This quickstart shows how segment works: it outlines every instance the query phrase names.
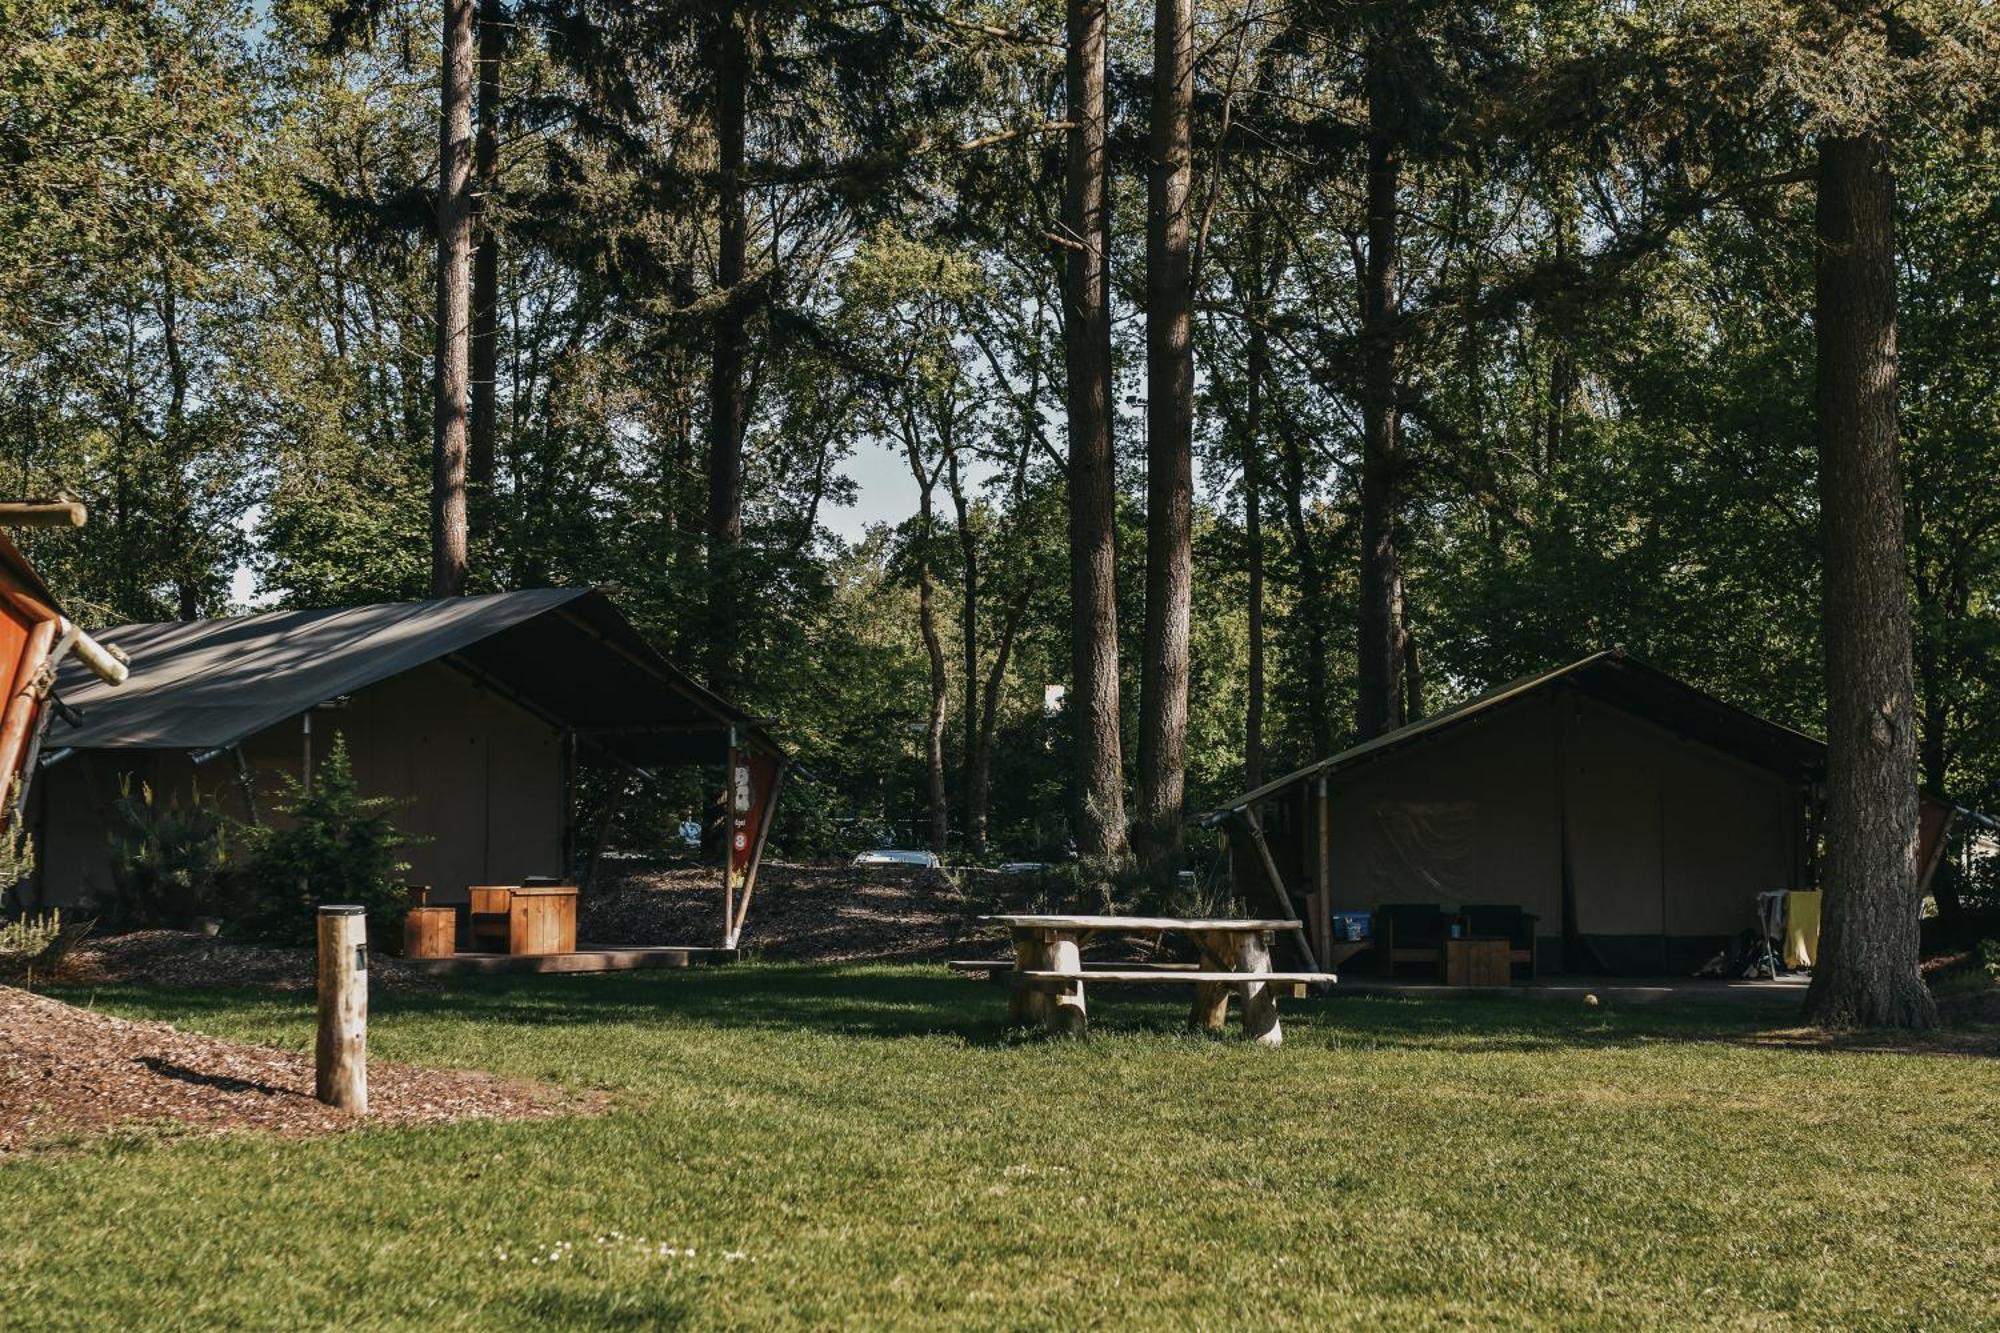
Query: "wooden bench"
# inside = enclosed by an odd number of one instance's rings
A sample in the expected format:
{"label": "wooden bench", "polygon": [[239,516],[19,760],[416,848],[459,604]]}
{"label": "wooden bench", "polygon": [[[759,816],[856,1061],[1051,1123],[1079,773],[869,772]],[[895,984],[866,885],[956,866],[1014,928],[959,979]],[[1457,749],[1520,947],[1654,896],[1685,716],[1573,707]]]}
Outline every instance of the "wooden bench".
{"label": "wooden bench", "polygon": [[[1010,1017],[1016,1023],[1038,1024],[1056,1032],[1081,1036],[1087,1029],[1085,987],[1090,981],[1124,984],[1191,984],[1196,988],[1190,1023],[1201,1030],[1224,1027],[1231,996],[1242,998],[1244,1034],[1258,1044],[1276,1046],[1283,1040],[1275,1003],[1281,994],[1301,996],[1307,987],[1337,982],[1333,973],[1276,971],[1271,967],[1270,943],[1273,932],[1299,930],[1297,921],[1033,914],[981,917],[1009,928],[1016,956],[1011,967],[976,959],[953,964],[954,969],[1012,981]],[[1204,960],[1199,964],[1089,965],[1080,960],[1082,942],[1106,932],[1158,937],[1168,933],[1184,934],[1194,941]]]}

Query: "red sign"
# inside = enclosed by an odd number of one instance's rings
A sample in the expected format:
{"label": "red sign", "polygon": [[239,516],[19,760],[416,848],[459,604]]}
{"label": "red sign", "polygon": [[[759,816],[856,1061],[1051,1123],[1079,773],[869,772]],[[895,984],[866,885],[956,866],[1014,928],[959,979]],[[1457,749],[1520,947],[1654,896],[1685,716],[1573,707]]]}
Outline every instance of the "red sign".
{"label": "red sign", "polygon": [[730,887],[740,889],[747,880],[771,812],[779,765],[775,756],[739,752],[731,756],[728,788],[726,800],[730,832],[728,871]]}

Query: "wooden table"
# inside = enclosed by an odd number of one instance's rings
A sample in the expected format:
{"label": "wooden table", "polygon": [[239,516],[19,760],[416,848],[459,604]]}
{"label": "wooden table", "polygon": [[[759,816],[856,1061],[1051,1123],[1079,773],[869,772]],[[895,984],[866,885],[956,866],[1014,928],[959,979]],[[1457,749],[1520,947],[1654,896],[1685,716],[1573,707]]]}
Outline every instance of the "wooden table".
{"label": "wooden table", "polygon": [[1456,986],[1505,986],[1511,983],[1511,941],[1507,936],[1461,935],[1443,940],[1441,955],[1441,972],[1445,984]]}
{"label": "wooden table", "polygon": [[[1015,952],[1010,1020],[1018,1024],[1038,1024],[1056,1032],[1081,1036],[1087,1029],[1085,986],[1087,980],[1141,983],[1191,984],[1196,988],[1190,1023],[1202,1030],[1224,1027],[1231,994],[1242,996],[1244,1034],[1261,1045],[1278,1046],[1283,1038],[1276,1007],[1280,988],[1301,995],[1307,985],[1335,983],[1333,973],[1273,971],[1271,967],[1271,937],[1274,932],[1299,930],[1298,921],[1084,915],[1006,914],[979,918],[1009,928]],[[1170,965],[1085,968],[1080,958],[1082,944],[1103,933],[1146,936],[1185,935],[1195,942],[1202,961],[1193,967]]]}
{"label": "wooden table", "polygon": [[576,952],[577,887],[568,885],[530,885],[526,886],[473,886],[470,890],[469,930],[474,951],[523,955],[544,955]]}

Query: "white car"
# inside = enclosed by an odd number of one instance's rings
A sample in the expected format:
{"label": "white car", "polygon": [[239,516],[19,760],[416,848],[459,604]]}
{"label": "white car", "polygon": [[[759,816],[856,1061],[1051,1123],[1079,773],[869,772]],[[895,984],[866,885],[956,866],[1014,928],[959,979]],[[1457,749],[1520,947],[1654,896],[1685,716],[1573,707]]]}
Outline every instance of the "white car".
{"label": "white car", "polygon": [[876,849],[857,853],[851,864],[855,866],[905,866],[927,868],[939,868],[942,864],[936,853],[928,850]]}

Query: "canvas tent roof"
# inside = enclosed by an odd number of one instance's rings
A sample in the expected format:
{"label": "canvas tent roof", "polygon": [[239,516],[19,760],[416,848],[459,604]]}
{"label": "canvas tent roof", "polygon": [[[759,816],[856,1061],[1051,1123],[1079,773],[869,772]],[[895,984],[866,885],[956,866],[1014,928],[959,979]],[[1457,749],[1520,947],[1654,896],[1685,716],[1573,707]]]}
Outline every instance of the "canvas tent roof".
{"label": "canvas tent roof", "polygon": [[576,587],[318,610],[276,611],[226,619],[125,625],[98,637],[131,655],[132,677],[117,691],[104,686],[73,662],[64,664],[56,693],[78,718],[55,720],[46,740],[49,751],[134,748],[208,751],[226,747],[323,703],[429,663],[442,662],[545,719],[636,765],[721,761],[733,727],[744,745],[783,753],[752,718],[666,662],[599,590]]}
{"label": "canvas tent roof", "polygon": [[1567,686],[1693,740],[1798,781],[1809,781],[1822,771],[1826,751],[1823,741],[1754,715],[1628,656],[1622,648],[1613,648],[1541,674],[1516,680],[1423,720],[1401,727],[1275,780],[1232,801],[1208,818],[1215,820],[1268,799],[1302,781],[1343,770],[1419,742],[1447,730],[1475,722],[1506,703],[1558,686]]}

